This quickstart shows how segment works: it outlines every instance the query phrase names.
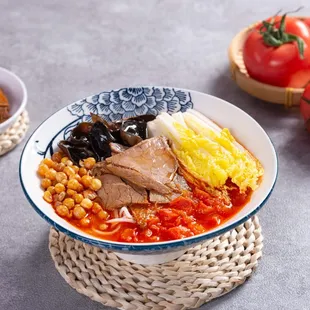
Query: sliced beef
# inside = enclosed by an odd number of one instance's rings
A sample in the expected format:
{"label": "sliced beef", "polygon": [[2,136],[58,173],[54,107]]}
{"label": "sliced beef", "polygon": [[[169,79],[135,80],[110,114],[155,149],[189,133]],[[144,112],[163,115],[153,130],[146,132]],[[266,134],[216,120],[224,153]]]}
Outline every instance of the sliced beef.
{"label": "sliced beef", "polygon": [[190,191],[191,190],[186,181],[184,177],[178,173],[176,173],[174,178],[172,184],[174,184],[175,188],[182,192],[188,190],[186,191]]}
{"label": "sliced beef", "polygon": [[111,173],[107,168],[107,163],[106,161],[102,161],[95,164],[91,171],[91,175],[93,175],[94,177],[101,178],[99,177],[105,174],[111,174]]}
{"label": "sliced beef", "polygon": [[163,203],[168,203],[181,195],[183,191],[188,190],[189,192],[190,188],[186,181],[182,176],[177,173],[176,174],[173,180],[169,185],[169,187],[173,189],[173,192],[170,193],[166,195],[163,195],[155,191],[150,191],[149,194],[149,201],[155,203],[160,203],[165,204]]}
{"label": "sliced beef", "polygon": [[110,172],[139,186],[150,190],[154,190],[161,194],[167,194],[172,192],[172,190],[169,186],[175,175],[178,165],[177,161],[169,146],[166,137],[155,137],[143,141],[121,153],[106,159],[107,164],[106,167]]}
{"label": "sliced beef", "polygon": [[120,144],[111,142],[112,143],[109,143],[110,148],[113,156],[114,155],[115,155],[123,152],[127,150],[128,148],[129,147]]}
{"label": "sliced beef", "polygon": [[102,183],[102,188],[97,192],[102,202],[104,207],[109,210],[119,208],[123,206],[128,206],[132,204],[148,204],[148,199],[147,193],[145,189],[136,187],[134,188],[127,184],[119,177],[114,175],[109,174],[105,174],[99,177]]}

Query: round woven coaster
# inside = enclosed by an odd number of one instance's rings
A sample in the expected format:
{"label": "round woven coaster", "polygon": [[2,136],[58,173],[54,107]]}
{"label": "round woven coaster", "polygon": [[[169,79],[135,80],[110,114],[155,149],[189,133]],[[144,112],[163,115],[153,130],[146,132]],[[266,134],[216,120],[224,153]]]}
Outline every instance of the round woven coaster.
{"label": "round woven coaster", "polygon": [[0,134],[0,156],[3,155],[11,150],[21,142],[25,136],[26,133],[29,127],[29,119],[27,111],[24,111],[17,119],[15,123],[4,132],[5,133]]}
{"label": "round woven coaster", "polygon": [[135,264],[119,259],[114,253],[82,243],[63,234],[51,227],[49,239],[49,249],[57,269],[68,284],[79,292],[106,306],[129,310],[158,310],[169,309],[176,310],[196,308],[213,299],[227,293],[245,281],[253,272],[262,254],[263,241],[259,219],[255,216],[243,224],[219,237],[209,240],[202,244],[190,249],[178,259],[161,265],[146,266]]}

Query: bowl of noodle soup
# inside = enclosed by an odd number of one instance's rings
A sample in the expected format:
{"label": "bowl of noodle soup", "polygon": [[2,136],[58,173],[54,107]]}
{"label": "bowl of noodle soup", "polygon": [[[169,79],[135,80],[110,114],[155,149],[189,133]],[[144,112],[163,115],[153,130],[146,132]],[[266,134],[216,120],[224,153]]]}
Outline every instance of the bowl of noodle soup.
{"label": "bowl of noodle soup", "polygon": [[277,156],[271,140],[263,129],[253,118],[237,107],[217,97],[194,91],[170,87],[147,86],[137,88],[125,88],[101,92],[75,102],[54,113],[37,128],[27,142],[21,156],[19,171],[21,184],[25,195],[33,209],[52,226],[74,239],[115,252],[121,258],[139,264],[156,264],[170,261],[182,255],[188,248],[220,235],[240,225],[259,211],[271,195],[277,176]]}

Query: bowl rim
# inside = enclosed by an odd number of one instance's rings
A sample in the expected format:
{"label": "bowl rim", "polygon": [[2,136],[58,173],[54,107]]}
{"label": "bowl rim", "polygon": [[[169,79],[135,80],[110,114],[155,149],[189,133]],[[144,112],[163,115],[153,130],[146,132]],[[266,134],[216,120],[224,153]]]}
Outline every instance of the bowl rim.
{"label": "bowl rim", "polygon": [[[42,218],[59,231],[75,239],[91,245],[97,246],[103,248],[124,252],[125,251],[143,252],[148,251],[157,251],[174,248],[178,248],[193,244],[201,243],[204,240],[211,239],[227,232],[242,224],[252,217],[265,205],[273,191],[278,178],[278,156],[273,143],[271,139],[267,133],[257,121],[251,116],[240,108],[225,100],[215,96],[194,90],[169,86],[139,85],[141,86],[133,86],[134,88],[141,87],[147,87],[170,88],[178,89],[189,92],[194,92],[202,95],[206,95],[217,99],[234,106],[240,112],[245,114],[262,129],[272,146],[275,163],[275,174],[273,182],[268,193],[262,201],[254,210],[237,221],[232,223],[226,227],[221,228],[214,232],[207,232],[197,235],[181,239],[167,241],[143,243],[132,243],[111,241],[102,239],[98,240],[92,239],[92,236],[88,237],[85,237],[69,230],[55,222],[41,211],[33,201],[25,188],[21,171],[22,167],[22,162],[24,153],[27,146],[32,137],[42,125],[60,111],[79,100],[74,101],[71,103],[57,110],[43,121],[37,127],[30,136],[25,144],[20,157],[19,166],[19,177],[22,189],[28,201],[33,208]],[[117,90],[122,88],[114,88],[111,90]],[[131,87],[122,87],[126,89]],[[82,100],[90,96],[80,99]]]}
{"label": "bowl rim", "polygon": [[17,81],[20,85],[22,89],[23,97],[22,101],[21,101],[20,105],[14,114],[10,116],[7,120],[0,124],[0,130],[6,127],[19,115],[20,115],[25,108],[28,98],[28,93],[25,84],[18,75],[11,71],[5,68],[1,67],[0,66],[0,71],[2,71],[16,79]]}

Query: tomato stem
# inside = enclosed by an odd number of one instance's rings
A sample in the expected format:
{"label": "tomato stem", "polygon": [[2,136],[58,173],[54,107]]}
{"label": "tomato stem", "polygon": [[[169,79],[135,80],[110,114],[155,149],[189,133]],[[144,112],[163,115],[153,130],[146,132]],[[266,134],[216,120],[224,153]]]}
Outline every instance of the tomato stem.
{"label": "tomato stem", "polygon": [[285,21],[287,14],[299,11],[303,7],[297,8],[297,10],[283,14],[280,21],[280,25],[277,29],[275,26],[275,17],[272,18],[270,22],[264,21],[263,20],[262,25],[259,31],[266,45],[274,47],[278,47],[284,44],[296,42],[299,51],[299,55],[302,60],[304,57],[304,43],[303,39],[293,34],[285,32]]}

